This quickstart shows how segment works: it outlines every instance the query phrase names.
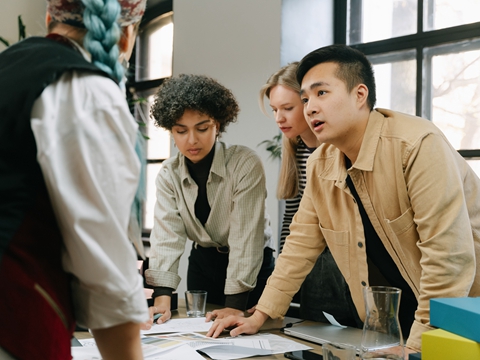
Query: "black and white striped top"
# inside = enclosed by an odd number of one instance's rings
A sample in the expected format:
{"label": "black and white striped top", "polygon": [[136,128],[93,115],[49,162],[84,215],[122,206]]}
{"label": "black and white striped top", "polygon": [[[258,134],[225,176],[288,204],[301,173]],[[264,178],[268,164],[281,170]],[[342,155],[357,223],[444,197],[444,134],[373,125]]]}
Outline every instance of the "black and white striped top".
{"label": "black and white striped top", "polygon": [[285,200],[285,211],[283,217],[281,233],[280,240],[279,253],[282,252],[286,237],[289,235],[290,231],[289,227],[292,221],[293,217],[297,211],[299,207],[300,202],[303,195],[306,184],[306,165],[308,157],[311,155],[316,148],[311,148],[307,147],[303,141],[299,140],[296,156],[297,163],[300,171],[299,178],[299,192],[294,198]]}

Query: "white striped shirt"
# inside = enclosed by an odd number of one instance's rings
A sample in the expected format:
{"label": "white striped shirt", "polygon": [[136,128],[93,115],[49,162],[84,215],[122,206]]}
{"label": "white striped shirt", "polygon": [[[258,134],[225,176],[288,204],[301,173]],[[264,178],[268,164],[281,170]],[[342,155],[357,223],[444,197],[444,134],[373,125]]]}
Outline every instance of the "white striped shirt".
{"label": "white striped shirt", "polygon": [[289,227],[292,221],[293,217],[297,211],[299,207],[300,202],[303,195],[306,184],[306,167],[307,159],[316,148],[308,148],[302,140],[300,139],[298,143],[298,146],[296,154],[296,160],[300,171],[299,178],[299,191],[297,195],[293,198],[285,200],[285,209],[283,217],[281,233],[279,250],[279,254],[282,252],[286,237],[291,233]]}

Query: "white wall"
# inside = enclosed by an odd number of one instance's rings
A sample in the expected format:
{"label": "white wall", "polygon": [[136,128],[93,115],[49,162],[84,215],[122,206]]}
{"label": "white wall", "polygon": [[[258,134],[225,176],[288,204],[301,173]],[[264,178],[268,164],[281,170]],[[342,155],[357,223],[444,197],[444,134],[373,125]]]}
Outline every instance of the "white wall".
{"label": "white wall", "polygon": [[[278,202],[275,197],[279,163],[268,159],[268,154],[263,147],[256,147],[260,142],[277,134],[278,129],[273,120],[266,117],[260,110],[257,99],[259,90],[270,75],[280,67],[281,7],[281,0],[173,0],[174,20],[174,49],[173,74],[194,73],[213,77],[233,92],[239,103],[241,110],[237,123],[229,125],[222,139],[228,143],[245,145],[257,151],[263,161],[266,173],[268,193],[267,210],[272,220],[272,229],[274,233],[274,239],[278,240]],[[178,289],[181,298],[186,286],[186,261],[189,251],[188,246],[182,260],[180,274],[182,281]]]}
{"label": "white wall", "polygon": [[[45,17],[46,11],[46,0],[2,0],[0,11],[0,36],[12,44],[18,41],[18,15],[21,15],[23,23],[26,27],[26,36],[42,36],[46,35]],[[7,47],[2,43],[0,43],[0,51],[3,51]]]}

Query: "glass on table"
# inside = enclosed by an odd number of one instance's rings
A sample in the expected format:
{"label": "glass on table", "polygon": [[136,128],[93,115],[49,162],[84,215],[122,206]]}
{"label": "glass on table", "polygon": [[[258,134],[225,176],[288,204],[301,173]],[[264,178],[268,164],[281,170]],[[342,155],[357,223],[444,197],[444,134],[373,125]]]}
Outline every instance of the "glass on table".
{"label": "glass on table", "polygon": [[187,317],[204,317],[205,313],[207,298],[207,291],[201,290],[185,290],[185,295],[186,313]]}

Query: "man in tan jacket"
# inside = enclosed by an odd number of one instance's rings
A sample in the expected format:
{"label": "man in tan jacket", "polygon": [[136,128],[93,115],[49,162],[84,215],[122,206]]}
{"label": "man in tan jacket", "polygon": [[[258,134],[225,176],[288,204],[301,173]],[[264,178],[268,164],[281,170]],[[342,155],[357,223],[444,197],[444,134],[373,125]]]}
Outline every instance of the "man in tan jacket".
{"label": "man in tan jacket", "polygon": [[253,315],[249,318],[231,317],[216,320],[208,335],[217,336],[225,327],[236,326],[231,335],[256,332],[268,317],[277,318],[284,315],[294,294],[327,244],[349,286],[359,317],[365,319],[365,308],[362,291],[365,286],[388,285],[403,289],[399,317],[410,351],[421,351],[421,334],[432,328],[429,323],[429,299],[441,297],[480,296],[480,269],[477,260],[480,256],[480,180],[467,163],[449,143],[441,131],[431,121],[383,109],[375,109],[375,84],[371,65],[362,53],[344,45],[333,45],[313,51],[301,60],[297,73],[306,119],[322,145],[310,156],[307,167],[307,187],[298,211],[294,218],[286,244]]}

